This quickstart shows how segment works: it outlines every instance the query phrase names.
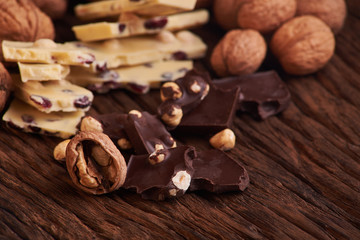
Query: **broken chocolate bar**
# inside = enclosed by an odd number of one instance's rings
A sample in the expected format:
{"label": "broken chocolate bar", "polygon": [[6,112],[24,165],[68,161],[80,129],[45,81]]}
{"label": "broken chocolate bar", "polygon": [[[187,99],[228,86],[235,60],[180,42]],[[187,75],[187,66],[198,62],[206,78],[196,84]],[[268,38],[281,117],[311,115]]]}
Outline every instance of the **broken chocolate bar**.
{"label": "broken chocolate bar", "polygon": [[192,162],[196,157],[196,153],[194,147],[186,146],[181,146],[176,148],[156,150],[155,152],[149,155],[132,155],[129,161],[127,175],[125,182],[123,187],[128,189],[135,188],[137,193],[141,194],[142,198],[146,199],[161,200],[172,197],[178,197],[183,195],[189,187],[193,171]]}
{"label": "broken chocolate bar", "polygon": [[152,115],[147,112],[140,112],[136,110],[131,110],[128,115],[128,119],[125,126],[125,130],[128,137],[137,155],[138,154],[149,154],[153,152],[157,149],[166,149],[176,147],[176,143],[161,121],[154,115]]}
{"label": "broken chocolate bar", "polygon": [[193,160],[194,175],[193,175],[190,187],[189,189],[192,191],[200,190],[204,190],[212,192],[219,193],[223,192],[245,190],[249,183],[249,177],[247,172],[245,168],[239,164],[233,159],[229,157],[226,153],[220,150],[212,149],[213,150],[208,150],[197,152],[197,158]]}
{"label": "broken chocolate bar", "polygon": [[290,91],[288,89],[286,85],[275,71],[269,71],[243,76],[232,77],[214,80],[214,85],[222,89],[232,89],[235,87],[240,87],[239,104],[239,108],[241,111],[248,112],[256,118],[264,119],[277,114],[285,110],[289,106],[291,99]]}

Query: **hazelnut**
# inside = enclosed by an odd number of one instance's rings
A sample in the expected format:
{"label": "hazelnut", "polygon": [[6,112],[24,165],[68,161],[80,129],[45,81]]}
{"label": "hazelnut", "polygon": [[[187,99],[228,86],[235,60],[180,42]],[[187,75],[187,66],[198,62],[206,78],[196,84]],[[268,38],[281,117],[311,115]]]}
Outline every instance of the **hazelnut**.
{"label": "hazelnut", "polygon": [[142,116],[142,113],[140,111],[136,110],[131,110],[131,112],[130,110],[128,114],[135,115],[139,118],[143,117]]}
{"label": "hazelnut", "polygon": [[[8,0],[6,1],[1,1],[0,6],[0,43],[4,40],[22,41],[29,42],[33,42],[38,39],[45,38],[54,39],[55,35],[55,32],[53,24],[50,18],[45,14],[30,0]],[[2,51],[0,48],[0,56],[2,56]]]}
{"label": "hazelnut", "polygon": [[150,164],[153,165],[163,162],[165,159],[165,152],[160,150],[163,150],[161,149],[157,149],[151,154],[150,155],[148,159]]}
{"label": "hazelnut", "polygon": [[191,176],[187,172],[183,170],[176,173],[174,177],[172,179],[172,183],[179,189],[185,191],[189,188],[191,180]]}
{"label": "hazelnut", "polygon": [[211,145],[212,146],[217,149],[224,151],[227,151],[232,149],[235,145],[236,137],[234,133],[231,129],[224,129],[213,136],[209,141]]}
{"label": "hazelnut", "polygon": [[335,33],[339,32],[343,25],[346,17],[347,8],[346,10],[346,4],[344,0],[315,0],[317,1],[311,0],[297,0],[297,9],[296,14],[297,16],[308,15],[312,15],[317,17],[324,21],[332,30]]}
{"label": "hazelnut", "polygon": [[252,1],[244,1],[238,10],[237,15],[237,23],[240,28],[257,30],[262,33],[267,33],[272,31],[276,29],[283,23],[295,16],[296,10],[296,0],[254,0]]}
{"label": "hazelnut", "polygon": [[117,143],[120,148],[120,149],[124,150],[128,150],[132,148],[132,146],[129,140],[125,138],[121,138],[117,140]]}
{"label": "hazelnut", "polygon": [[182,97],[182,92],[179,86],[179,85],[174,82],[167,82],[163,84],[160,90],[160,96],[162,101],[165,101],[169,99],[178,99]]}
{"label": "hazelnut", "polygon": [[292,19],[279,28],[274,34],[270,44],[271,49],[280,62],[285,71],[291,74],[298,75],[304,75],[314,73],[323,67],[330,59],[334,53],[335,45],[335,39],[331,30],[323,21],[316,17],[312,16],[301,16]]}
{"label": "hazelnut", "polygon": [[35,4],[39,8],[51,18],[54,19],[58,19],[64,16],[65,13],[67,9],[67,0],[32,0]]}
{"label": "hazelnut", "polygon": [[212,53],[210,61],[215,72],[222,77],[233,75],[239,75],[250,74],[256,71],[260,66],[265,58],[267,47],[264,39],[258,31],[248,29],[250,30],[233,30],[228,32],[215,47]]}
{"label": "hazelnut", "polygon": [[70,139],[67,139],[61,142],[54,148],[53,155],[55,159],[55,160],[60,161],[65,161],[66,157],[66,150],[67,146],[70,141]]}
{"label": "hazelnut", "polygon": [[99,132],[103,132],[103,128],[102,125],[99,121],[94,118],[90,116],[87,116],[83,118],[80,125],[80,130],[83,131],[90,131]]}
{"label": "hazelnut", "polygon": [[6,69],[0,61],[0,112],[3,110],[10,95],[12,88],[12,79],[10,75]]}
{"label": "hazelnut", "polygon": [[177,105],[173,105],[169,110],[162,114],[161,118],[168,126],[175,127],[179,125],[183,116],[183,112],[181,108]]}

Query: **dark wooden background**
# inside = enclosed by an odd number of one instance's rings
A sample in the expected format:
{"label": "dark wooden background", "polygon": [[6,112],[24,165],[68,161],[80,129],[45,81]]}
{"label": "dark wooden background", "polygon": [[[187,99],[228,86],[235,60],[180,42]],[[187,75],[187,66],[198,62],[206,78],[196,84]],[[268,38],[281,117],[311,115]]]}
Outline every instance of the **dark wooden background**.
{"label": "dark wooden background", "polygon": [[[0,239],[215,239],[360,239],[360,233],[360,5],[358,0],[348,0],[349,12],[344,29],[337,35],[336,54],[325,68],[317,73],[306,77],[295,77],[280,73],[290,88],[293,102],[283,114],[261,122],[257,121],[246,115],[238,114],[234,122],[234,128],[237,138],[236,148],[228,154],[246,166],[251,180],[250,186],[243,192],[218,195],[204,192],[188,193],[181,198],[160,202],[143,200],[133,192],[122,190],[103,196],[94,196],[78,191],[73,185],[64,166],[53,159],[52,152],[59,139],[13,131],[1,126],[0,134]],[[97,95],[90,113],[108,113],[114,111],[145,110],[154,113],[159,101],[159,91],[152,91],[148,94],[139,96],[119,90],[106,95]],[[198,31],[212,47],[223,33],[211,25]],[[209,148],[208,142],[196,137],[179,139],[201,149]],[[265,70],[277,66],[270,57],[262,68]],[[202,65],[208,66],[206,59]]]}

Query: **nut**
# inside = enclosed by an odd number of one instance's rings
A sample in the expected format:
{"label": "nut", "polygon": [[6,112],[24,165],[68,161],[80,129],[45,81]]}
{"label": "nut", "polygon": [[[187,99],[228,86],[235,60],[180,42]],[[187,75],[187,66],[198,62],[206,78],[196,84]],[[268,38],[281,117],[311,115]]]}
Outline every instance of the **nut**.
{"label": "nut", "polygon": [[165,151],[162,149],[157,149],[152,153],[150,154],[148,159],[150,163],[150,164],[154,165],[160,163],[164,161],[166,156],[165,155]]}
{"label": "nut", "polygon": [[90,116],[87,116],[83,118],[80,125],[80,130],[83,131],[90,131],[99,132],[103,132],[103,128],[102,125],[99,121],[94,118]]}
{"label": "nut", "polygon": [[172,179],[172,183],[179,189],[185,191],[189,188],[191,180],[191,176],[185,171],[180,171],[176,173],[176,174]]}
{"label": "nut", "polygon": [[52,19],[58,19],[64,16],[65,13],[67,9],[67,0],[32,0],[35,4],[39,8]]}
{"label": "nut", "polygon": [[131,112],[130,110],[128,114],[135,115],[139,118],[143,117],[142,116],[142,113],[140,111],[136,110],[131,110]]}
{"label": "nut", "polygon": [[212,146],[217,149],[224,151],[227,151],[233,149],[235,145],[236,137],[234,133],[231,129],[224,129],[213,136],[209,141],[211,145]]}
{"label": "nut", "polygon": [[55,42],[53,40],[49,39],[39,39],[35,41],[33,45],[34,47],[45,48],[52,49],[57,48],[57,46]]}
{"label": "nut", "polygon": [[252,30],[232,30],[227,33],[217,45],[214,49],[212,53],[210,61],[213,68],[218,75],[222,77],[233,75],[239,75],[250,74],[256,71],[260,66],[265,58],[267,47],[264,39],[259,32]]}
{"label": "nut", "polygon": [[175,127],[179,125],[183,116],[183,112],[181,108],[180,107],[176,105],[172,105],[168,111],[166,111],[161,115],[161,119],[168,125],[172,127]]}
{"label": "nut", "polygon": [[[38,39],[45,38],[54,39],[55,35],[54,27],[52,22],[50,18],[45,14],[30,0],[8,0],[6,1],[1,1],[0,6],[0,43],[4,40],[22,41],[29,42],[33,42]],[[0,48],[0,56],[2,56],[2,51]]]}
{"label": "nut", "polygon": [[54,149],[53,154],[54,158],[59,161],[65,161],[66,157],[66,148],[68,144],[70,141],[70,139],[66,139],[58,144]]}
{"label": "nut", "polygon": [[298,75],[304,75],[314,73],[323,67],[330,59],[334,53],[335,45],[335,39],[331,30],[323,21],[316,17],[310,16],[301,16],[292,19],[279,28],[274,34],[270,44],[271,49],[280,62],[285,71],[291,74]]}
{"label": "nut", "polygon": [[214,0],[213,9],[214,16],[217,23],[223,28],[227,30],[229,30],[237,28],[237,13],[240,6],[244,0]]}
{"label": "nut", "polygon": [[120,148],[120,149],[127,150],[131,149],[132,147],[132,146],[129,140],[125,138],[121,138],[117,140],[117,143]]}
{"label": "nut", "polygon": [[12,79],[10,75],[6,69],[0,61],[0,112],[3,110],[9,97],[12,90]]}
{"label": "nut", "polygon": [[160,90],[160,96],[162,101],[163,101],[170,99],[178,99],[182,97],[182,92],[180,87],[179,86],[179,85],[174,82],[167,82],[163,84]]}
{"label": "nut", "polygon": [[339,32],[343,26],[346,15],[347,10],[346,8],[346,4],[344,0],[315,0],[317,1],[309,0],[297,0],[297,9],[296,14],[297,16],[308,15],[312,15],[317,17],[324,21],[332,30],[335,33]]}
{"label": "nut", "polygon": [[262,33],[267,33],[277,29],[281,24],[294,17],[296,12],[296,0],[266,0],[268,1],[260,0],[254,0],[252,1],[245,1],[241,6],[238,11],[237,20],[238,26],[245,29],[252,29],[257,30]]}
{"label": "nut", "polygon": [[111,192],[121,187],[125,180],[127,168],[125,160],[110,138],[105,134],[98,132],[92,132],[80,131],[69,142],[66,149],[66,164],[68,172],[74,184],[83,191],[93,194],[102,194]]}

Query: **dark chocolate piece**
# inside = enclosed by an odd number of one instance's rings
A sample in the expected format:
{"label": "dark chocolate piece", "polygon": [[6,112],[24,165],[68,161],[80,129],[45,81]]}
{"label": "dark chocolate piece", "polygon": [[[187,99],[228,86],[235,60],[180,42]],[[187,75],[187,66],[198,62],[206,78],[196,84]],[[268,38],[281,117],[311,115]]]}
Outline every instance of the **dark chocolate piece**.
{"label": "dark chocolate piece", "polygon": [[162,122],[154,115],[152,115],[147,112],[141,112],[134,110],[136,111],[130,111],[128,115],[128,119],[126,125],[125,130],[134,149],[136,154],[148,154],[152,153],[157,149],[166,149],[171,148],[176,146],[176,143],[167,130]]}
{"label": "dark chocolate piece", "polygon": [[175,130],[177,134],[179,132],[185,133],[200,134],[214,134],[222,130],[227,128],[231,128],[233,118],[236,112],[239,93],[239,88],[234,88],[230,90],[223,90],[218,88],[211,85],[209,93],[201,103],[195,108],[190,112],[184,115],[180,123]]}
{"label": "dark chocolate piece", "polygon": [[124,129],[125,129],[126,121],[127,123],[128,114],[122,113],[111,113],[107,114],[104,114],[93,116],[96,120],[98,120],[102,125],[104,135],[105,134],[109,136],[115,142],[123,138],[128,139]]}
{"label": "dark chocolate piece", "polygon": [[269,71],[243,76],[232,77],[215,80],[213,82],[215,86],[224,89],[232,89],[235,87],[240,87],[239,104],[239,110],[249,113],[256,118],[264,119],[277,114],[285,110],[289,106],[291,99],[290,92],[286,85],[275,71]]}
{"label": "dark chocolate piece", "polygon": [[190,188],[191,191],[202,190],[218,193],[230,191],[243,191],[248,186],[249,182],[249,177],[246,169],[231,158],[224,152],[216,149],[197,152],[197,158],[193,162],[194,172],[191,183]]}
{"label": "dark chocolate piece", "polygon": [[[196,158],[196,153],[194,147],[186,146],[182,146],[175,148],[158,150],[152,154],[140,155],[132,155],[129,161],[126,180],[123,187],[128,189],[135,188],[137,193],[141,194],[142,198],[146,199],[161,200],[168,198],[182,196],[189,187],[193,173],[192,161]],[[154,158],[156,158],[161,161],[154,161]]]}

